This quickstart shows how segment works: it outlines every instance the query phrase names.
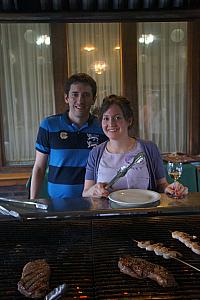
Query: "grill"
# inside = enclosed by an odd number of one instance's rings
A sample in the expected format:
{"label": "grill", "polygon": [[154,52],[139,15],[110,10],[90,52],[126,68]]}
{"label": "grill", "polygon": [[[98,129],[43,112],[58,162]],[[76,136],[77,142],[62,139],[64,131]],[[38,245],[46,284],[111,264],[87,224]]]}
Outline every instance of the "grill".
{"label": "grill", "polygon": [[[51,289],[65,282],[68,286],[68,291],[65,299],[166,299],[200,299],[200,273],[175,260],[167,260],[143,249],[138,248],[132,239],[141,240],[151,240],[155,242],[161,242],[166,246],[179,251],[183,254],[183,260],[200,268],[199,256],[193,253],[190,249],[171,237],[170,230],[178,230],[197,235],[200,231],[200,216],[188,216],[182,217],[171,217],[167,216],[157,217],[99,219],[78,221],[54,220],[39,220],[19,222],[15,221],[2,221],[0,229],[0,299],[9,300],[27,299],[17,291],[17,283],[21,276],[22,268],[28,261],[43,258],[47,260],[51,268],[50,285]],[[163,288],[149,279],[139,280],[120,273],[117,265],[119,257],[127,254],[130,254],[164,266],[173,274],[179,286],[175,288]]]}

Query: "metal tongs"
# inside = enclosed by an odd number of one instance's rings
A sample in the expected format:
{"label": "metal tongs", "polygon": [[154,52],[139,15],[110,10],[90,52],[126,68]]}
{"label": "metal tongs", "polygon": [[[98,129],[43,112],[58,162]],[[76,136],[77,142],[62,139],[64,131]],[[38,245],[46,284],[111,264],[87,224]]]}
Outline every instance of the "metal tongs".
{"label": "metal tongs", "polygon": [[61,285],[60,285],[57,287],[52,290],[54,291],[52,291],[47,295],[46,296],[44,299],[45,300],[57,300],[61,298],[63,294],[64,295],[65,294],[67,289],[67,285],[65,283]]}
{"label": "metal tongs", "polygon": [[0,205],[0,214],[5,215],[11,216],[16,218],[20,218],[20,217],[19,213],[13,210],[10,210],[6,208],[5,207]]}
{"label": "metal tongs", "polygon": [[117,172],[117,173],[107,185],[106,187],[108,188],[112,187],[112,185],[118,181],[121,177],[125,176],[129,169],[135,164],[137,164],[143,161],[145,156],[144,153],[145,152],[139,152],[134,158],[132,162],[127,166],[122,166]]}
{"label": "metal tongs", "polygon": [[35,208],[46,210],[48,207],[48,205],[46,204],[41,203],[37,202],[29,201],[25,201],[21,200],[13,199],[4,198],[0,197],[0,201],[6,202],[12,204],[20,204],[24,207],[29,207],[31,206]]}

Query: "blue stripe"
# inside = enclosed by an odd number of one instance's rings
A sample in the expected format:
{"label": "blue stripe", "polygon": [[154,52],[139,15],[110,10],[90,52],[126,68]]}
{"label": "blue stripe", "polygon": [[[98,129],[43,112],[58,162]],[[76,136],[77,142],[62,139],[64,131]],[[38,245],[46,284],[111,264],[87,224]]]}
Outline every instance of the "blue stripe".
{"label": "blue stripe", "polygon": [[52,199],[61,198],[66,198],[66,194],[67,196],[68,197],[80,197],[81,193],[82,195],[83,188],[83,184],[75,185],[62,185],[50,183],[48,183],[48,191],[49,195]]}
{"label": "blue stripe", "polygon": [[40,127],[47,131],[56,132],[60,130],[60,128],[62,128],[70,131],[74,131],[73,127],[68,124],[67,123],[63,116],[63,114],[59,114],[57,115],[53,115],[46,118],[41,121]]}
{"label": "blue stripe", "polygon": [[63,149],[65,150],[59,149],[52,149],[51,152],[51,154],[49,162],[50,165],[56,167],[63,167],[61,166],[68,167],[72,167],[76,166],[81,167],[85,167],[87,162],[88,156],[88,155],[90,151],[89,149],[77,149],[75,152],[74,149]]}
{"label": "blue stripe", "polygon": [[[84,124],[82,128],[79,128],[75,126],[71,122],[67,116],[67,114],[66,113],[62,114],[59,114],[50,116],[42,120],[39,126],[45,130],[52,132],[56,132],[60,131],[61,128],[69,132],[82,131],[80,132],[96,133],[103,134],[103,130],[101,129],[101,125],[98,120],[99,119],[90,116],[90,121]],[[92,126],[89,125],[92,124]]]}

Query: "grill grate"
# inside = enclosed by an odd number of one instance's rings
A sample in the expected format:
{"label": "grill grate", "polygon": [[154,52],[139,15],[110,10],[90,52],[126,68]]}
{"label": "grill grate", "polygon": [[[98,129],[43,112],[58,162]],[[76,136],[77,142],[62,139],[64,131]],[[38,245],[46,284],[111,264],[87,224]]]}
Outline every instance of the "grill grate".
{"label": "grill grate", "polygon": [[[199,257],[181,243],[171,237],[170,230],[181,230],[196,235],[200,232],[200,216],[187,216],[181,217],[125,218],[76,221],[53,220],[43,221],[39,220],[19,222],[15,221],[1,222],[0,233],[0,299],[11,300],[26,299],[17,290],[17,283],[20,278],[23,267],[28,261],[41,258],[46,258],[52,270],[50,285],[52,289],[58,285],[65,282],[69,286],[67,295],[65,299],[164,299],[190,299],[195,300],[200,299],[200,273],[174,260],[166,260],[154,254],[139,248],[131,239],[142,240],[151,240],[155,242],[161,242],[166,246],[181,252],[184,260],[200,269],[200,262]],[[139,280],[120,273],[117,265],[119,257],[127,254],[130,254],[164,266],[172,273],[179,284],[177,288],[162,288],[149,279]]]}

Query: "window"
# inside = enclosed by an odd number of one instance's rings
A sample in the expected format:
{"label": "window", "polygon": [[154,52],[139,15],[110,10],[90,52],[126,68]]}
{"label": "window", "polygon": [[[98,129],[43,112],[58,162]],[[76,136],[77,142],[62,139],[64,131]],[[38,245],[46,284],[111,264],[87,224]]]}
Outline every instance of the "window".
{"label": "window", "polygon": [[[188,78],[188,66],[195,65],[198,71],[198,66],[192,62],[192,53],[188,62],[188,46],[192,41],[192,35],[188,28],[188,22],[146,22],[144,23],[126,23],[130,27],[137,27],[137,34],[132,36],[132,30],[123,31],[124,23],[69,23],[64,25],[63,36],[59,28],[60,24],[51,24],[52,28],[56,26],[59,33],[56,38],[60,40],[62,36],[67,43],[66,49],[67,53],[68,69],[62,69],[64,75],[70,75],[76,72],[87,72],[96,79],[98,87],[98,97],[96,105],[100,105],[103,98],[111,93],[128,95],[131,101],[137,102],[138,113],[139,137],[152,140],[159,145],[161,152],[176,151],[187,152],[188,136],[188,125],[186,121],[188,116],[186,90]],[[62,97],[55,97],[54,85],[62,93],[63,83],[60,75],[56,78],[54,77],[58,70],[53,73],[53,61],[55,66],[56,62],[53,58],[52,48],[63,48],[57,44],[53,45],[54,41],[50,33],[50,24],[27,24],[0,24],[1,39],[0,52],[0,92],[2,111],[1,119],[3,127],[0,133],[2,137],[6,161],[5,165],[21,165],[33,163],[35,152],[35,141],[39,123],[44,117],[55,113],[55,104],[64,105]],[[137,56],[137,78],[133,77],[134,67],[131,62],[131,55]],[[194,110],[189,116],[190,120],[198,120],[198,112]],[[132,97],[125,91],[131,91],[137,87],[137,97]],[[196,35],[198,34],[198,26],[189,24]],[[60,67],[63,63],[63,58],[57,57]],[[187,36],[191,36],[189,44]],[[126,41],[124,44],[124,35],[126,35]],[[125,58],[125,52],[130,54]],[[194,113],[197,118],[191,118]]]}
{"label": "window", "polygon": [[68,57],[69,75],[78,72],[85,72],[91,75],[96,80],[98,89],[97,92],[97,97],[96,106],[100,106],[103,98],[110,94],[114,94],[121,95],[121,62],[120,55],[121,51],[120,28],[120,23],[99,23],[95,24],[68,24],[67,27],[68,49]]}
{"label": "window", "polygon": [[[187,63],[187,29],[186,22],[159,22],[147,23],[137,23],[137,40],[134,45],[137,49],[137,69],[138,94],[139,134],[141,138],[153,140],[158,146],[162,152],[186,151],[186,85]],[[87,72],[96,79],[98,87],[99,95],[97,104],[100,105],[105,95],[122,93],[120,87],[123,86],[123,77],[119,75],[123,62],[119,54],[122,47],[120,26],[118,23],[102,24],[91,24],[68,24],[67,29],[68,44],[69,52],[68,61],[70,74],[81,71]],[[132,39],[131,30],[128,41]],[[128,42],[125,47],[130,47]],[[131,73],[126,77],[131,78]]]}
{"label": "window", "polygon": [[34,160],[35,152],[35,141],[39,123],[43,117],[51,114],[55,111],[54,106],[54,91],[51,50],[50,33],[48,24],[0,24],[1,43],[0,52],[0,63],[1,101],[3,121],[3,134],[5,158],[7,165],[14,165],[29,164]]}
{"label": "window", "polygon": [[187,87],[186,81],[187,69],[187,22],[150,23],[138,23],[138,90],[139,112],[139,126],[140,136],[154,141],[162,152],[186,152],[187,148],[187,126],[186,122],[187,118],[186,102],[187,94],[186,95]]}

